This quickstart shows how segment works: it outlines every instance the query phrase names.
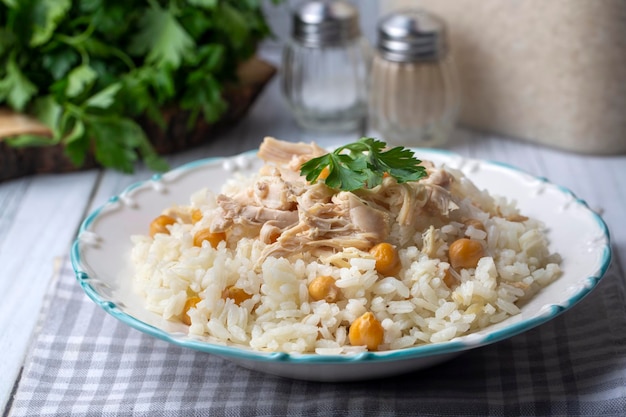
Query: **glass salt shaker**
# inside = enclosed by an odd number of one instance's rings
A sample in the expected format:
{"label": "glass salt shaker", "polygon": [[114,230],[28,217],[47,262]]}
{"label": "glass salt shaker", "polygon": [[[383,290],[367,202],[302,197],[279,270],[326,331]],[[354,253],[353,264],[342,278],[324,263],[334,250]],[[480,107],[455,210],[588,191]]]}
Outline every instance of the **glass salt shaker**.
{"label": "glass salt shaker", "polygon": [[283,53],[282,82],[283,93],[290,105],[297,123],[303,128],[321,131],[347,131],[356,130],[361,127],[367,113],[367,72],[370,55],[366,42],[360,32],[358,10],[349,3],[341,1],[309,1],[301,4],[294,10],[292,36]]}
{"label": "glass salt shaker", "polygon": [[448,50],[444,22],[435,16],[420,10],[408,10],[394,13],[385,17],[379,22],[377,51],[373,59],[369,103],[369,116],[370,128],[382,139],[393,145],[432,147],[443,145],[447,140],[458,118],[460,103],[460,97],[455,64]]}

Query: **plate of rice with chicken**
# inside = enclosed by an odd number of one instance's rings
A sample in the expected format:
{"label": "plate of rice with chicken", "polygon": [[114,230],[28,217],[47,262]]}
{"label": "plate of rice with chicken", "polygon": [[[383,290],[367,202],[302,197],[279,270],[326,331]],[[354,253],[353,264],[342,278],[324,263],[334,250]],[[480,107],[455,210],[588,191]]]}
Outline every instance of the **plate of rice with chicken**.
{"label": "plate of rice with chicken", "polygon": [[546,322],[571,307],[593,289],[608,267],[611,255],[608,232],[603,220],[568,190],[503,164],[469,159],[441,150],[390,148],[383,142],[369,137],[328,151],[312,143],[291,143],[267,137],[257,151],[231,157],[197,161],[130,187],[90,215],[83,223],[71,255],[78,280],[87,294],[110,314],[137,329],[177,345],[219,355],[248,368],[292,378],[326,381],[355,380],[388,376],[433,365],[472,348],[502,340]]}

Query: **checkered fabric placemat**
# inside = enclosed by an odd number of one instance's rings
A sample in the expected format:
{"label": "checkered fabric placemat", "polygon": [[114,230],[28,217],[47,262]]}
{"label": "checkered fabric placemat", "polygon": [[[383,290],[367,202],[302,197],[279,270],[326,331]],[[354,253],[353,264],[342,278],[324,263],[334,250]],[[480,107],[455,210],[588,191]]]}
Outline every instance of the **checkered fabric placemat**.
{"label": "checkered fabric placemat", "polygon": [[216,356],[177,347],[134,330],[108,315],[87,298],[77,283],[68,262],[51,288],[41,320],[9,411],[8,416],[206,416],[438,416],[455,415],[478,416],[548,416],[626,416],[626,283],[621,282],[615,264],[596,289],[573,309],[540,327],[510,339],[465,353],[441,365],[398,377],[354,383],[320,383],[289,380],[247,370]]}

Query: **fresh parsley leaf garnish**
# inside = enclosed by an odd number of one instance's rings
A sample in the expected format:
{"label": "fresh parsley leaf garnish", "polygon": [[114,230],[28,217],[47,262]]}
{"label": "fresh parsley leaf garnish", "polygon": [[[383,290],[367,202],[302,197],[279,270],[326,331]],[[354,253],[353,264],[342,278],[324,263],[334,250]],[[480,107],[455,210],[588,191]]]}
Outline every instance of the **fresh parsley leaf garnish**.
{"label": "fresh parsley leaf garnish", "polygon": [[414,152],[409,149],[399,146],[386,150],[387,143],[375,139],[364,137],[353,143],[347,144],[339,147],[332,152],[312,159],[302,164],[300,172],[310,183],[315,183],[325,169],[328,169],[328,174],[324,180],[326,185],[332,188],[344,191],[351,191],[362,188],[372,188],[381,184],[386,174],[394,178],[399,183],[416,181],[427,176],[426,169],[421,165],[421,161],[414,156]]}

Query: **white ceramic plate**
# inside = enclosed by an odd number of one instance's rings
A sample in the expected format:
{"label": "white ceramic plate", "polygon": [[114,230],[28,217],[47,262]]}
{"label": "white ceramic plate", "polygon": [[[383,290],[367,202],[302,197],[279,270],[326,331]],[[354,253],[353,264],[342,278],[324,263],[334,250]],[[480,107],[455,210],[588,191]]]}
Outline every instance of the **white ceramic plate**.
{"label": "white ceramic plate", "polygon": [[414,149],[418,158],[460,169],[480,188],[516,201],[522,213],[541,220],[547,225],[551,251],[561,254],[563,275],[522,307],[522,313],[478,332],[446,342],[393,351],[367,352],[354,355],[323,356],[314,354],[271,353],[230,346],[188,336],[184,324],[167,321],[144,308],[142,300],[130,290],[131,272],[129,256],[131,249],[130,235],[146,233],[148,223],[164,209],[174,204],[188,204],[191,193],[206,187],[218,192],[225,179],[235,171],[256,172],[261,164],[253,152],[226,159],[207,159],[188,164],[163,175],[155,175],[149,180],[133,185],[87,217],[81,227],[72,250],[72,262],[78,281],[88,296],[112,316],[143,332],[180,346],[218,355],[248,368],[290,378],[325,381],[359,380],[394,375],[430,366],[448,359],[464,351],[508,338],[542,324],[569,309],[594,288],[609,266],[611,255],[608,231],[604,221],[568,190],[509,166],[497,163],[463,158],[449,152],[425,149]]}

